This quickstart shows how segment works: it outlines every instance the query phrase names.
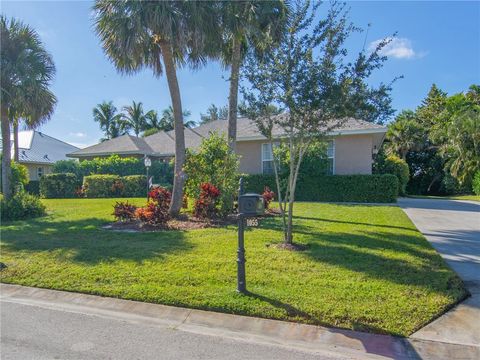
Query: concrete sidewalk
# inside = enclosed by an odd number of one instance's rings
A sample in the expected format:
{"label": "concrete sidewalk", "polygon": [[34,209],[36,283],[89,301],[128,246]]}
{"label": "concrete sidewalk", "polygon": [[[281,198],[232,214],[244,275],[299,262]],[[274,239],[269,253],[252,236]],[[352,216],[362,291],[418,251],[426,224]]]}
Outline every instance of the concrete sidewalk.
{"label": "concrete sidewalk", "polygon": [[410,336],[415,339],[437,341],[462,345],[480,347],[480,203],[471,201],[464,201],[433,199],[418,199],[404,198],[399,200],[399,204],[415,225],[451,267],[463,280],[471,296],[453,309]]}
{"label": "concrete sidewalk", "polygon": [[[175,307],[74,293],[12,285],[0,284],[1,301],[5,302],[35,306],[67,312],[86,314],[161,327],[166,327],[185,332],[241,340],[256,344],[268,344],[317,354],[324,358],[366,359],[479,359],[480,353],[476,347],[458,346],[454,344],[434,343],[429,341],[404,339],[390,336],[380,335],[279,321]],[[115,329],[106,329],[106,331],[115,331]]]}

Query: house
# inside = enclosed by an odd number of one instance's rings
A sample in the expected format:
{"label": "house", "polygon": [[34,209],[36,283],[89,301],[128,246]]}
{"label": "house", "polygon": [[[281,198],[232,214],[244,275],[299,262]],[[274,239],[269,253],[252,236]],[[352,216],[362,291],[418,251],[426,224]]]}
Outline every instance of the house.
{"label": "house", "polygon": [[[20,131],[18,134],[19,156],[19,163],[26,166],[29,173],[29,177],[31,181],[39,180],[42,175],[50,173],[54,163],[60,160],[68,160],[66,154],[79,150],[79,148],[67,143],[47,135],[41,132],[31,130],[33,131]],[[11,152],[13,160],[14,155],[13,146],[13,136],[12,139],[12,150]]]}
{"label": "house", "polygon": [[[356,119],[346,119],[335,130],[328,133],[329,137],[327,155],[330,166],[329,173],[334,174],[370,174],[372,170],[372,160],[377,151],[381,147],[387,128],[383,126]],[[130,135],[126,135],[116,138],[67,154],[68,157],[76,158],[81,160],[112,155],[142,157],[147,156],[165,160],[169,160],[174,154],[175,146],[174,131],[162,132],[164,131],[142,138],[138,138]],[[240,158],[240,172],[251,174],[269,173],[273,172],[272,163],[272,149],[265,137],[261,135],[255,123],[247,118],[239,118],[237,122],[237,138],[236,151]],[[193,129],[185,128],[185,135],[186,147],[194,150],[199,147],[203,139],[213,132],[226,134],[228,122],[224,120],[217,120],[199,126]],[[275,137],[281,138],[282,134],[280,129],[272,129]]]}

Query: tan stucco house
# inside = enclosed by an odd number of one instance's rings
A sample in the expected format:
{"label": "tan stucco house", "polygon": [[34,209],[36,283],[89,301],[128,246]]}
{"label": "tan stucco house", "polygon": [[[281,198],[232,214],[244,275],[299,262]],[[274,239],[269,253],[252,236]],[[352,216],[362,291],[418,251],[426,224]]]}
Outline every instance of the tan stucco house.
{"label": "tan stucco house", "polygon": [[[386,127],[355,119],[347,119],[337,128],[328,134],[329,138],[327,154],[330,164],[330,174],[370,174],[372,170],[372,162],[373,156],[381,146],[387,129]],[[76,158],[82,160],[113,155],[141,157],[147,156],[167,160],[174,155],[175,143],[173,131],[163,132],[163,131],[143,138],[127,135],[116,138],[67,154],[68,157]],[[271,148],[265,137],[261,135],[254,122],[246,118],[239,118],[237,122],[237,138],[236,151],[240,158],[240,172],[249,174],[272,173],[272,153]],[[199,147],[203,139],[213,132],[227,134],[227,120],[216,120],[192,129],[185,128],[186,148],[195,149]],[[282,134],[274,129],[274,135],[280,138]]]}
{"label": "tan stucco house", "polygon": [[[79,148],[70,144],[47,135],[41,132],[32,130],[30,131],[20,131],[18,134],[19,156],[19,163],[26,166],[28,170],[30,180],[33,181],[39,180],[42,175],[51,173],[54,163],[60,160],[67,160],[66,154],[79,150]],[[13,133],[12,136],[12,146],[11,155],[13,160],[14,155],[13,146]]]}

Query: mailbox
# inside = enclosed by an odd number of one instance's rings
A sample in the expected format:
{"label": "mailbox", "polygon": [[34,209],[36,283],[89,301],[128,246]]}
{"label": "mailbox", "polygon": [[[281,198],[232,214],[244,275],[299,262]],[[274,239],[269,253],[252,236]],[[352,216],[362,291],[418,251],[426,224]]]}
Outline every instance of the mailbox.
{"label": "mailbox", "polygon": [[238,210],[240,214],[247,216],[255,216],[264,214],[265,208],[263,197],[261,195],[253,193],[248,193],[239,196],[238,203]]}

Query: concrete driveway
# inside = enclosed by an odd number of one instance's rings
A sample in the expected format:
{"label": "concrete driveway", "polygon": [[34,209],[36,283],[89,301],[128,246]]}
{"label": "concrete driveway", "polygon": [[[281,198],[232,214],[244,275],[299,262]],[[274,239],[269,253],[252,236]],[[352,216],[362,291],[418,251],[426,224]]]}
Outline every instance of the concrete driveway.
{"label": "concrete driveway", "polygon": [[416,226],[451,267],[464,281],[472,296],[449,312],[412,335],[413,338],[476,346],[480,346],[480,210],[480,203],[471,201],[464,201],[433,199],[418,199],[404,198],[399,200],[399,205],[405,212]]}

